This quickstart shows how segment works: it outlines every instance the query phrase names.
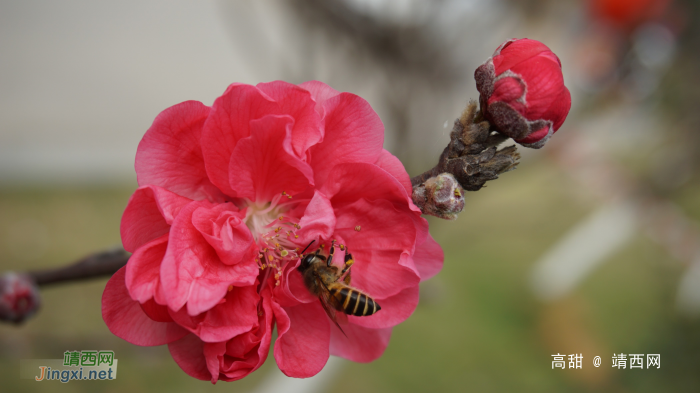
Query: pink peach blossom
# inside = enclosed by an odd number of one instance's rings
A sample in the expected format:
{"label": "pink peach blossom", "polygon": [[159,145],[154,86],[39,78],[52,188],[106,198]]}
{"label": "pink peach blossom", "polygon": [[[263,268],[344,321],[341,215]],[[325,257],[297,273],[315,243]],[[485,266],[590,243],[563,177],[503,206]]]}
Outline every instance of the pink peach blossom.
{"label": "pink peach blossom", "polygon": [[[209,107],[194,101],[183,102],[160,113],[139,144],[135,164],[139,187],[131,198],[122,217],[121,232],[124,248],[133,253],[127,265],[110,279],[103,295],[103,316],[108,328],[119,337],[138,345],[168,345],[173,358],[188,375],[205,380],[238,380],[260,367],[266,359],[271,343],[272,328],[278,326],[273,355],[282,372],[291,377],[310,377],[321,371],[331,354],[364,363],[377,359],[387,347],[392,328],[410,316],[418,302],[418,283],[438,273],[443,263],[443,251],[428,233],[428,223],[411,201],[411,181],[399,160],[383,149],[383,124],[367,102],[356,95],[338,92],[315,80],[298,86],[279,81],[256,85],[233,84]],[[298,271],[301,250],[312,240],[329,246],[332,240],[349,248],[355,259],[351,285],[371,295],[382,307],[380,312],[368,317],[348,316],[342,334],[324,312],[319,301],[305,287]],[[335,260],[344,261],[342,249]]]}

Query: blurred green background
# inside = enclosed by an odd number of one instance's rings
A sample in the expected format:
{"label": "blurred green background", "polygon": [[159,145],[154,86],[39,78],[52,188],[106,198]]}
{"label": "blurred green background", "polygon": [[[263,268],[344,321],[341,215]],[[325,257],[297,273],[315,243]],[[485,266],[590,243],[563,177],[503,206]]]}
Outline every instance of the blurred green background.
{"label": "blurred green background", "polygon": [[[158,111],[186,99],[199,99],[209,105],[228,83],[283,79],[295,82],[319,78],[339,90],[355,92],[369,100],[388,128],[385,147],[400,158],[412,176],[430,167],[448,140],[448,127],[469,98],[477,99],[471,72],[504,40],[513,36],[541,39],[560,56],[575,103],[567,123],[542,151],[524,151],[521,166],[478,192],[466,194],[466,208],[455,222],[429,218],[431,233],[446,251],[442,273],[421,284],[421,301],[413,316],[396,328],[384,356],[369,365],[342,361],[314,392],[524,391],[691,392],[700,390],[700,322],[692,295],[700,280],[693,281],[700,204],[698,87],[697,6],[693,1],[477,1],[411,2],[336,0],[324,5],[319,1],[205,2],[200,8],[180,2],[127,2],[118,6],[98,6],[76,0],[58,7],[44,2],[0,3],[0,50],[6,54],[0,87],[0,192],[0,271],[23,271],[64,265],[88,254],[120,244],[119,225],[121,214],[136,185],[132,165],[136,145]],[[263,367],[242,381],[214,385],[188,377],[173,361],[166,347],[137,347],[111,335],[101,319],[100,300],[106,279],[44,288],[40,313],[21,326],[0,324],[0,392],[92,391],[259,391],[270,378],[279,378],[272,353]],[[636,221],[624,242],[605,253],[578,284],[554,297],[539,297],[533,275],[543,258],[586,219],[612,203],[634,205]],[[60,359],[65,350],[112,349],[120,363],[115,381],[40,382],[19,379],[19,359]],[[613,353],[660,353],[661,369],[611,369]],[[551,369],[552,354],[583,353],[583,369]],[[647,215],[660,206],[671,206],[673,214]],[[593,367],[593,356],[602,356],[602,367]],[[651,45],[641,29],[650,25]],[[662,10],[647,15],[640,8]]]}

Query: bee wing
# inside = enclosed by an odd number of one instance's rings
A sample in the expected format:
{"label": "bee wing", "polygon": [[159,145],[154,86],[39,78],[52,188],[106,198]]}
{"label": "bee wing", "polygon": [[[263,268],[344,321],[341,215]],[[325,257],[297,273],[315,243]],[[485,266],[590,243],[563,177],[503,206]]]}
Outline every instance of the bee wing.
{"label": "bee wing", "polygon": [[318,287],[321,288],[319,298],[320,302],[324,310],[328,316],[343,334],[347,337],[343,330],[338,323],[338,319],[336,310],[334,304],[338,301],[333,297],[331,296],[330,292],[326,286],[318,275],[315,275]]}

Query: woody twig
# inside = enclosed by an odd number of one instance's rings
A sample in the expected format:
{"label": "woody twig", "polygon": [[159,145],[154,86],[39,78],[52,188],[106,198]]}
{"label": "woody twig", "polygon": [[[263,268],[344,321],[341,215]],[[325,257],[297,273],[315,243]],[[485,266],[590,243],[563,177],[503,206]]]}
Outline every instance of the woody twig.
{"label": "woody twig", "polygon": [[438,163],[431,169],[411,179],[413,190],[412,199],[423,213],[450,220],[456,219],[464,207],[464,191],[479,191],[487,181],[497,179],[499,175],[517,168],[520,156],[515,145],[498,150],[498,146],[509,138],[495,131],[490,123],[484,119],[475,101],[470,101],[460,117],[456,119],[450,135],[450,142],[440,156]]}

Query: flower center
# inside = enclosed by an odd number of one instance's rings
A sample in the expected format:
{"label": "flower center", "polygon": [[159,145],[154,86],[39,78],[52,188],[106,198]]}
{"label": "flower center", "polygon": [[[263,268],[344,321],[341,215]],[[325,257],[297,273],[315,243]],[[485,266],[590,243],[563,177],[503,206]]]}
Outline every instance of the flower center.
{"label": "flower center", "polygon": [[284,192],[276,196],[271,202],[261,203],[248,201],[247,205],[246,216],[244,220],[251,232],[258,246],[259,253],[256,259],[259,268],[265,272],[262,280],[263,284],[270,275],[274,274],[275,286],[279,286],[282,270],[288,261],[296,260],[300,257],[299,248],[293,240],[299,238],[295,231],[301,228],[298,224],[299,218],[286,216],[283,214],[289,210],[299,201],[287,201],[292,198]]}

